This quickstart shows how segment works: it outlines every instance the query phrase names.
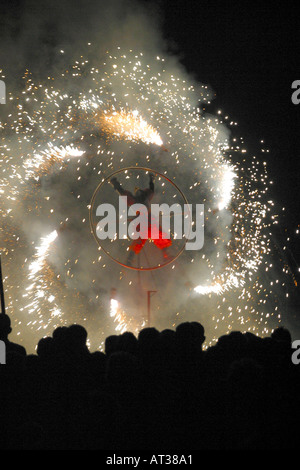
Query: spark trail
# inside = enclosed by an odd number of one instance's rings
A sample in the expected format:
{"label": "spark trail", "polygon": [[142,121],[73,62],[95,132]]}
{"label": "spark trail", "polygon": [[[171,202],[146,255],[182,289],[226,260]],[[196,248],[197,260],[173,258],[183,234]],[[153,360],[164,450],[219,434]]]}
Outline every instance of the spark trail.
{"label": "spark trail", "polygon": [[15,96],[9,95],[10,113],[1,125],[2,134],[0,156],[2,175],[0,185],[1,203],[1,245],[8,274],[5,284],[8,299],[8,313],[12,315],[19,336],[27,326],[35,333],[51,334],[56,325],[76,320],[94,331],[94,346],[101,343],[100,336],[114,329],[122,331],[129,327],[136,332],[146,321],[131,310],[130,301],[137,289],[136,279],[129,275],[124,280],[125,287],[121,301],[110,302],[105,300],[114,276],[118,279],[121,274],[97,248],[90,234],[88,223],[89,202],[96,186],[114,171],[129,166],[147,166],[167,176],[181,188],[190,203],[205,203],[206,242],[202,251],[182,255],[174,265],[158,272],[155,281],[161,288],[159,303],[155,305],[157,325],[172,326],[193,314],[194,320],[200,309],[207,311],[206,317],[198,317],[210,328],[209,341],[214,341],[219,334],[235,328],[267,335],[280,320],[280,300],[277,287],[285,284],[284,273],[281,279],[274,268],[272,246],[272,227],[278,222],[274,204],[268,195],[270,184],[265,163],[254,157],[248,157],[243,142],[229,138],[228,128],[234,128],[234,123],[223,124],[226,119],[205,115],[200,111],[199,103],[210,103],[211,96],[207,86],[190,84],[186,77],[177,77],[163,58],[149,58],[138,52],[117,50],[107,54],[101,65],[82,57],[57,77],[49,77],[48,83],[35,84],[32,76],[27,70],[24,76],[24,90]]}

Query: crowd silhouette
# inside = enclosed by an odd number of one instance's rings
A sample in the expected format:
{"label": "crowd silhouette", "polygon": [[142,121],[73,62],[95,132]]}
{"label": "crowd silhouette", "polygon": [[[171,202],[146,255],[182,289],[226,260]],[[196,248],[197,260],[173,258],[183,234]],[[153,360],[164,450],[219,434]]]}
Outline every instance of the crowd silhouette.
{"label": "crowd silhouette", "polygon": [[42,338],[37,345],[36,354],[27,355],[24,348],[9,341],[11,326],[9,317],[3,313],[0,317],[0,339],[6,343],[6,365],[0,366],[0,414],[1,448],[6,449],[108,449],[117,450],[138,449],[142,450],[169,449],[177,450],[228,449],[272,449],[297,447],[297,434],[295,428],[299,420],[300,368],[292,363],[291,335],[287,329],[279,328],[266,338],[260,338],[251,333],[232,332],[220,338],[215,345],[203,350],[205,335],[203,326],[196,322],[181,323],[175,331],[167,329],[161,332],[154,328],[141,329],[137,339],[131,332],[106,337],[105,352],[90,352],[87,346],[87,331],[80,324],[56,328],[51,337]]}

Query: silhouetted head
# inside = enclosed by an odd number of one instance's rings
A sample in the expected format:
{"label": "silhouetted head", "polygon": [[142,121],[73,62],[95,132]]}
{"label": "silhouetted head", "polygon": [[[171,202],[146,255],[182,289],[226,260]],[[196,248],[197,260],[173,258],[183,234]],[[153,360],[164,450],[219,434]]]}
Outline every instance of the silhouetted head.
{"label": "silhouetted head", "polygon": [[126,332],[119,336],[118,341],[118,350],[130,353],[134,355],[136,355],[137,351],[137,346],[138,342],[136,337],[135,337],[133,333],[129,332]]}
{"label": "silhouetted head", "polygon": [[160,335],[159,331],[155,328],[144,328],[139,332],[138,339],[138,348],[139,354],[144,360],[153,359],[159,353],[160,341]]}
{"label": "silhouetted head", "polygon": [[55,354],[60,354],[58,355],[64,354],[65,348],[66,350],[66,345],[68,341],[68,328],[65,326],[61,327],[58,327],[54,330],[52,335],[53,339],[53,347]]}
{"label": "silhouetted head", "polygon": [[290,346],[292,341],[291,335],[289,331],[286,328],[282,327],[278,327],[278,328],[274,330],[275,331],[271,334],[271,338],[276,341],[283,342],[288,345]]}
{"label": "silhouetted head", "polygon": [[76,324],[72,324],[68,329],[68,336],[71,343],[75,348],[77,348],[81,349],[86,347],[87,336],[87,332],[85,328],[83,326]]}
{"label": "silhouetted head", "polygon": [[196,351],[202,350],[202,345],[205,341],[204,328],[200,323],[196,322],[186,322],[177,326],[176,331],[176,342],[177,346],[182,350],[180,351],[193,349]]}
{"label": "silhouetted head", "polygon": [[1,314],[0,317],[0,338],[2,339],[6,339],[7,337],[11,332],[12,331],[11,326],[11,321],[9,316],[5,314]]}
{"label": "silhouetted head", "polygon": [[106,363],[107,359],[106,355],[102,352],[100,351],[96,351],[92,353],[91,354],[91,363],[95,372],[98,378],[100,373],[102,376],[105,372]]}
{"label": "silhouetted head", "polygon": [[205,335],[205,331],[203,326],[201,323],[193,321],[191,323],[193,335],[194,340],[197,342],[201,342],[201,346],[203,344],[206,338]]}
{"label": "silhouetted head", "polygon": [[110,335],[112,336],[108,336],[105,340],[105,354],[108,356],[118,350],[118,336],[116,335]]}
{"label": "silhouetted head", "polygon": [[175,340],[176,334],[174,330],[168,329],[164,329],[164,330],[160,332],[161,341],[162,340],[168,342],[174,342]]}
{"label": "silhouetted head", "polygon": [[218,341],[217,348],[225,354],[229,353],[230,355],[238,358],[243,357],[247,344],[247,340],[245,336],[241,332],[237,331],[234,331],[229,334],[221,336]]}
{"label": "silhouetted head", "polygon": [[41,359],[45,359],[50,358],[53,352],[53,338],[49,337],[44,337],[38,342],[37,349],[37,354]]}
{"label": "silhouetted head", "polygon": [[160,333],[159,332],[156,328],[152,327],[142,329],[139,333],[138,338],[139,345],[147,345],[151,346],[152,345],[156,345],[159,340]]}
{"label": "silhouetted head", "polygon": [[246,339],[248,344],[250,344],[257,345],[261,343],[261,339],[260,337],[255,335],[256,334],[249,332],[244,333],[244,335]]}
{"label": "silhouetted head", "polygon": [[53,332],[52,336],[55,341],[58,342],[64,341],[68,328],[65,326],[61,326],[63,327],[57,327]]}
{"label": "silhouetted head", "polygon": [[168,356],[169,355],[174,353],[175,349],[175,341],[176,335],[175,331],[168,329],[164,329],[160,334],[160,340],[161,350],[163,354]]}

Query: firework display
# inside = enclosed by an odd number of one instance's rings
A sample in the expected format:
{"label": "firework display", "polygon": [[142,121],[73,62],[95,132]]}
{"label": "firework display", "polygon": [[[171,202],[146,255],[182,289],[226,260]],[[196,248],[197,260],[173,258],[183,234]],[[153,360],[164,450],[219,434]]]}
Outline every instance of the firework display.
{"label": "firework display", "polygon": [[[18,96],[9,95],[8,104],[11,110],[6,121],[1,123],[2,134],[0,160],[2,171],[0,185],[2,222],[0,235],[7,309],[14,323],[14,334],[21,337],[28,348],[32,349],[35,340],[43,335],[49,335],[57,326],[77,322],[87,327],[92,348],[101,347],[103,339],[109,332],[137,331],[146,324],[145,302],[147,291],[158,291],[152,301],[154,326],[171,328],[186,318],[201,321],[206,327],[208,345],[223,333],[237,329],[261,335],[268,334],[281,322],[281,288],[289,274],[285,267],[280,273],[274,263],[272,247],[272,228],[277,222],[276,210],[269,194],[270,183],[265,162],[255,157],[249,157],[242,141],[228,132],[236,126],[221,116],[207,115],[200,110],[200,104],[209,103],[212,97],[207,86],[196,86],[174,75],[166,60],[119,48],[107,53],[103,62],[95,64],[83,56],[57,77],[48,77],[48,83],[36,83],[28,70],[23,77],[24,89]],[[178,259],[163,269],[140,274],[123,270],[106,256],[93,240],[89,223],[90,202],[96,186],[115,171],[130,167],[147,167],[166,176],[178,186],[191,204],[205,204],[205,246],[200,251],[184,251]],[[175,193],[164,193],[163,179],[156,182],[161,202],[174,203]],[[136,183],[132,173],[124,173],[124,180],[132,191]],[[110,294],[112,286],[116,288],[114,295]]]}

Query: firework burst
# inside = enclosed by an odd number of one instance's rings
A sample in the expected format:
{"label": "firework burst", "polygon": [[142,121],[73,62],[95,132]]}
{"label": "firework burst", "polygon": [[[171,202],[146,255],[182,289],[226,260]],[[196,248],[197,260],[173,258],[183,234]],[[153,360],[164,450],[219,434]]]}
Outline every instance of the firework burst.
{"label": "firework burst", "polygon": [[[211,325],[210,341],[214,341],[218,334],[236,328],[264,335],[281,319],[274,285],[283,283],[272,270],[271,228],[278,221],[273,209],[274,204],[268,197],[269,184],[265,164],[254,157],[249,159],[241,142],[231,140],[222,118],[203,115],[197,105],[210,102],[210,93],[205,85],[195,88],[185,79],[170,72],[163,58],[153,60],[131,51],[123,53],[119,47],[115,55],[108,52],[102,65],[96,65],[83,57],[58,77],[49,77],[47,85],[35,84],[29,72],[24,75],[25,88],[19,96],[9,96],[11,113],[1,125],[3,133],[0,158],[2,173],[0,188],[2,209],[1,245],[6,252],[8,311],[14,319],[18,335],[27,327],[37,332],[51,333],[54,327],[75,319],[94,328],[96,340],[100,345],[102,335],[114,328],[119,332],[129,328],[136,331],[145,324],[145,316],[134,313],[130,300],[136,293],[138,281],[132,276],[126,276],[110,263],[94,244],[88,225],[89,202],[95,187],[115,170],[131,166],[147,166],[167,176],[181,188],[190,203],[204,203],[207,232],[204,249],[198,253],[185,253],[170,269],[169,275],[162,269],[152,281],[162,287],[155,307],[157,325],[164,317],[166,325],[172,326],[188,317],[187,311],[193,307],[193,319],[202,307],[209,315],[198,319]],[[122,280],[124,289],[120,288],[122,300],[105,300],[114,275]]]}

